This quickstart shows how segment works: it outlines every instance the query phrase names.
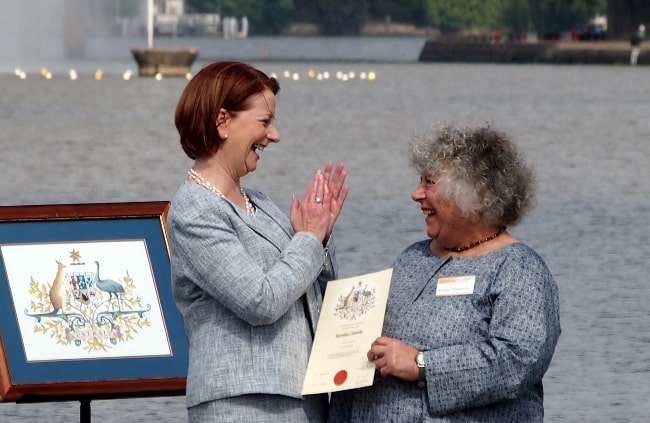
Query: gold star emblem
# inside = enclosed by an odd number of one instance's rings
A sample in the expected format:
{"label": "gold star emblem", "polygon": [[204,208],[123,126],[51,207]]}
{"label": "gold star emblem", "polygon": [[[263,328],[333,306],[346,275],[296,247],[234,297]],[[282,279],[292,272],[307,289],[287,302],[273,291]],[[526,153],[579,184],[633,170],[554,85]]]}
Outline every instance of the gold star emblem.
{"label": "gold star emblem", "polygon": [[78,250],[73,249],[70,253],[70,257],[73,261],[74,262],[79,262],[81,256]]}

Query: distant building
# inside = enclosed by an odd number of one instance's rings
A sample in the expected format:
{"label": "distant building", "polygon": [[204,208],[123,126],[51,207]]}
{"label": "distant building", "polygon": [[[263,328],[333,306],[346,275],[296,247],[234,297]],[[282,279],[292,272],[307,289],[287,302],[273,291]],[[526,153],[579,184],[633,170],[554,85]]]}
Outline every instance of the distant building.
{"label": "distant building", "polygon": [[218,35],[227,38],[246,38],[248,31],[248,22],[246,17],[242,18],[241,26],[237,18],[231,17],[222,17],[218,14],[203,13],[201,14],[185,14],[185,0],[154,0],[154,8],[153,12],[154,20],[154,34],[159,36],[161,35],[174,36],[195,36]]}

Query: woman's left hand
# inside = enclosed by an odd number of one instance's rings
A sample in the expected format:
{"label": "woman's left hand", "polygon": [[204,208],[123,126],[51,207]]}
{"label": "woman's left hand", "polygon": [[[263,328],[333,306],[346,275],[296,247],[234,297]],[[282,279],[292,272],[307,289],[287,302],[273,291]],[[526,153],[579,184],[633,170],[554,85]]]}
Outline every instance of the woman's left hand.
{"label": "woman's left hand", "polygon": [[414,381],[418,379],[419,371],[415,359],[419,350],[397,339],[386,337],[378,337],[372,344],[370,349],[367,354],[368,360],[375,363],[375,366],[379,371],[382,376],[393,376],[408,381]]}
{"label": "woman's left hand", "polygon": [[343,163],[339,163],[336,168],[333,175],[331,177],[332,163],[328,162],[325,167],[323,173],[325,182],[328,186],[331,197],[330,198],[330,224],[328,230],[328,238],[332,231],[336,221],[342,210],[343,204],[349,192],[349,185],[344,184],[347,174]]}

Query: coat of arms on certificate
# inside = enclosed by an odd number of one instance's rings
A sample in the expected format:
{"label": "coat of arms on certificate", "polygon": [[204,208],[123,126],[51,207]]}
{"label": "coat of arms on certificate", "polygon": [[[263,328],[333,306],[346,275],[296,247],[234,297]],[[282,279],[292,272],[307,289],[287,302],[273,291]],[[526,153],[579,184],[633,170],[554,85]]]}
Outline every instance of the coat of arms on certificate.
{"label": "coat of arms on certificate", "polygon": [[375,365],[367,360],[366,354],[375,338],[381,335],[392,270],[386,270],[328,282],[314,340],[302,391],[302,395],[345,390],[372,385]]}

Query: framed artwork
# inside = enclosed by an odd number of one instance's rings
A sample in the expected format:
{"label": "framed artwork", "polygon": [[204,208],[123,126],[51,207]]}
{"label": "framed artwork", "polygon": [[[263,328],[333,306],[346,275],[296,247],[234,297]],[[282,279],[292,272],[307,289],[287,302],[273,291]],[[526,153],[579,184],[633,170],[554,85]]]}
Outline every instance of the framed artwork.
{"label": "framed artwork", "polygon": [[172,299],[169,253],[165,231],[165,221],[170,202],[116,203],[20,206],[0,207],[0,369],[0,401],[46,400],[50,397],[98,396],[107,397],[184,394],[188,355],[188,347],[181,317]]}

